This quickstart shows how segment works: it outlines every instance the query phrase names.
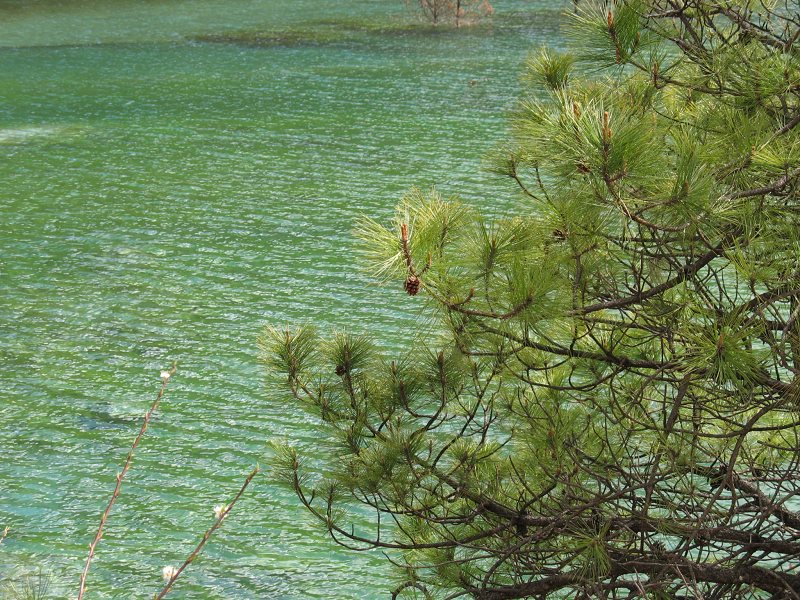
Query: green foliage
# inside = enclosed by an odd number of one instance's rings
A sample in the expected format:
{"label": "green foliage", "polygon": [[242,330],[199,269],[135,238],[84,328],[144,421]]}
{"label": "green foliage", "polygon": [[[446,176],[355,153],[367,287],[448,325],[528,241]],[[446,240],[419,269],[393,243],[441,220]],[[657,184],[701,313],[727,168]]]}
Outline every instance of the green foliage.
{"label": "green foliage", "polygon": [[456,233],[469,219],[469,211],[456,200],[445,201],[434,189],[428,195],[415,187],[403,199],[397,209],[395,217],[390,228],[368,217],[363,217],[358,220],[354,232],[362,241],[361,250],[365,265],[380,278],[389,280],[405,274],[408,267],[401,243],[400,228],[403,223],[408,226],[408,242],[411,258],[415,265],[423,265],[434,258],[443,259],[446,251],[451,249],[453,237]]}
{"label": "green foliage", "polygon": [[569,79],[575,60],[572,55],[563,53],[556,54],[545,48],[541,48],[538,54],[532,56],[527,63],[528,77],[528,81],[534,84],[543,85],[554,91],[559,90],[567,86]]}
{"label": "green foliage", "polygon": [[[797,3],[627,1],[580,4],[569,30],[573,46],[566,54],[544,49],[527,61],[527,91],[512,119],[512,140],[492,158],[491,169],[516,184],[524,204],[514,217],[490,221],[455,199],[412,189],[387,225],[364,217],[357,226],[365,265],[383,282],[403,281],[408,294],[424,293],[435,325],[429,337],[416,336],[405,357],[392,361],[379,356],[367,339],[337,333],[322,342],[310,330],[266,332],[265,359],[288,378],[291,393],[319,416],[322,426],[339,444],[334,468],[318,480],[302,482],[296,454],[282,450],[279,470],[306,507],[343,544],[390,550],[399,568],[397,594],[428,597],[523,598],[527,597],[790,598],[800,587],[792,562],[800,553],[796,538],[800,517],[789,500],[797,494],[800,436],[796,375],[800,372],[800,137],[800,99]],[[353,528],[355,503],[374,511],[370,533]]]}
{"label": "green foliage", "polygon": [[43,571],[41,568],[13,579],[8,580],[0,589],[5,599],[10,600],[43,600],[51,596],[49,592],[51,586],[52,576],[50,573]]}
{"label": "green foliage", "polygon": [[290,380],[305,368],[307,361],[317,352],[317,343],[315,333],[312,328],[304,328],[296,331],[284,330],[269,327],[265,331],[263,336],[258,340],[262,355],[268,366],[278,372],[287,374]]}

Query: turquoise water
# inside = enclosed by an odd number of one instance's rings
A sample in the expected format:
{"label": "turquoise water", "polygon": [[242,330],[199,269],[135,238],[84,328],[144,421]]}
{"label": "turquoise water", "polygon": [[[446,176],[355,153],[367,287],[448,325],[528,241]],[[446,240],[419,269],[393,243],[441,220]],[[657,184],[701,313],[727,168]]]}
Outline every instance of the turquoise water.
{"label": "turquoise water", "polygon": [[[230,498],[257,460],[268,465],[267,440],[289,436],[310,455],[324,456],[325,444],[312,422],[260,367],[255,339],[264,325],[312,321],[324,328],[345,327],[374,333],[388,349],[399,347],[420,315],[420,302],[397,289],[378,288],[355,265],[351,232],[357,214],[386,217],[409,186],[432,186],[500,214],[519,200],[508,183],[482,171],[481,158],[503,138],[506,114],[518,95],[521,64],[532,46],[558,37],[562,2],[497,1],[493,21],[458,31],[419,27],[400,1],[222,0],[28,2],[0,0],[0,524],[12,530],[0,549],[0,579],[9,580],[39,568],[51,576],[53,597],[74,596],[87,549],[133,435],[159,386],[158,371],[178,360],[179,370],[135,460],[98,551],[89,580],[91,598],[145,598],[160,588],[162,566],[180,563],[213,519],[212,508]],[[195,565],[180,579],[175,598],[386,598],[386,567],[381,553],[350,554],[331,544],[268,473],[258,478]]]}

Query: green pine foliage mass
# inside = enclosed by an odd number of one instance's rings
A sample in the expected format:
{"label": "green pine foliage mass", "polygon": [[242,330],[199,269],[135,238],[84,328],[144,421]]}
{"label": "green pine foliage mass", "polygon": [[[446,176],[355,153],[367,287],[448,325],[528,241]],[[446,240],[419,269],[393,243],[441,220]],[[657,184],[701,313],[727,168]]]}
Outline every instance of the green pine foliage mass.
{"label": "green pine foliage mass", "polygon": [[287,379],[289,392],[319,418],[320,430],[336,438],[339,450],[324,475],[310,476],[291,447],[276,448],[276,470],[336,541],[353,548],[383,548],[397,568],[391,597],[448,598],[665,598],[787,599],[800,597],[800,396],[795,378],[800,371],[800,59],[800,3],[787,1],[622,0],[611,3],[581,3],[569,22],[569,52],[542,49],[526,62],[528,91],[512,117],[512,138],[491,159],[491,170],[508,178],[522,202],[515,217],[492,221],[455,199],[412,189],[388,224],[364,217],[357,228],[365,262],[379,279],[420,298],[435,323],[399,357],[380,356],[367,338],[346,334],[320,336],[311,328],[267,330],[261,341],[266,362]]}

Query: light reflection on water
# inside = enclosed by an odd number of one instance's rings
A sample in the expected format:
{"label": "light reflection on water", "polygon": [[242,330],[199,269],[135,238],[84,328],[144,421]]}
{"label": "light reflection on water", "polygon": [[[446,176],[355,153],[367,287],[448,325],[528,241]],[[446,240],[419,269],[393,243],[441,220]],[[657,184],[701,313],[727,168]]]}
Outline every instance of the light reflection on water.
{"label": "light reflection on water", "polygon": [[[358,213],[386,217],[410,185],[433,186],[501,214],[520,201],[508,185],[481,170],[481,158],[503,137],[505,113],[516,99],[521,61],[534,44],[557,35],[559,3],[498,2],[494,23],[456,32],[409,28],[402,2],[285,3],[253,0],[146,2],[87,1],[61,4],[0,2],[0,242],[0,524],[13,530],[0,549],[0,578],[39,566],[52,573],[55,598],[74,593],[89,541],[141,417],[157,390],[159,370],[178,360],[179,371],[134,463],[89,577],[93,598],[140,598],[158,590],[162,565],[179,563],[213,519],[212,508],[231,496],[256,460],[268,464],[267,439],[290,437],[314,457],[327,454],[313,420],[293,405],[258,364],[255,340],[264,323],[308,322],[374,333],[388,349],[400,347],[420,314],[419,302],[396,289],[379,288],[355,266],[350,232]],[[289,494],[266,476],[261,476],[175,592],[183,598],[386,598],[382,556],[339,551],[318,531]],[[260,27],[270,32],[271,43],[200,43],[195,36]]]}

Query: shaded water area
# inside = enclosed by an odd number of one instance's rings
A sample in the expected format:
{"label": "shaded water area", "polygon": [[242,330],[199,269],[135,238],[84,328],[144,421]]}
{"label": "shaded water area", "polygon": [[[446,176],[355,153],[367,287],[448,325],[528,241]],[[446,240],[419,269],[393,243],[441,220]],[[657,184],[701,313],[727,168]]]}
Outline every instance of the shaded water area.
{"label": "shaded water area", "polygon": [[[158,372],[178,360],[179,371],[138,453],[93,564],[90,598],[147,598],[160,588],[161,566],[180,563],[213,519],[212,507],[230,498],[256,460],[268,465],[267,440],[289,437],[312,456],[328,452],[313,422],[263,370],[255,341],[263,325],[313,321],[322,329],[341,327],[373,333],[388,350],[401,347],[420,315],[421,303],[395,288],[380,288],[356,266],[351,231],[359,213],[386,219],[409,186],[433,186],[500,215],[521,202],[509,183],[482,170],[482,159],[504,136],[507,114],[518,96],[522,60],[535,45],[558,38],[563,2],[497,1],[493,20],[458,31],[420,26],[399,0],[301,0],[0,1],[0,528],[12,527],[0,549],[0,580],[40,568],[51,576],[53,597],[74,597],[87,548],[133,436],[159,385]],[[259,477],[174,593],[183,598],[388,598],[384,556],[378,553],[350,554],[333,545],[268,473]]]}

